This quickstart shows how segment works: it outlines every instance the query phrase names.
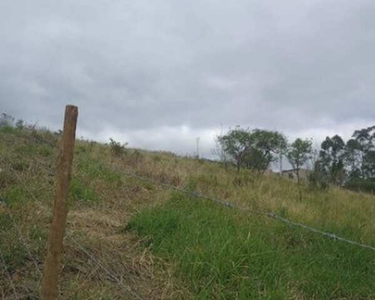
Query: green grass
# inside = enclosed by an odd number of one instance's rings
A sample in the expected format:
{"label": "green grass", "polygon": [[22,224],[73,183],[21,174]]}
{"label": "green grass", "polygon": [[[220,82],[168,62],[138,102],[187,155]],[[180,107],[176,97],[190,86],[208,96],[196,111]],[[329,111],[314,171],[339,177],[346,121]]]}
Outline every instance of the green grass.
{"label": "green grass", "polygon": [[143,210],[132,219],[128,226],[142,237],[148,237],[144,242],[144,246],[149,247],[154,254],[176,265],[176,276],[184,280],[196,299],[375,299],[375,252],[328,239],[302,229],[297,229],[275,221],[225,208],[206,201],[174,194],[165,205]]}
{"label": "green grass", "polygon": [[89,202],[97,202],[99,199],[98,195],[95,192],[95,191],[87,187],[81,182],[75,178],[74,177],[71,181],[70,186],[70,194],[73,199],[78,201]]}
{"label": "green grass", "polygon": [[[240,212],[199,199],[186,197],[175,193],[169,199],[169,192],[151,183],[128,177],[113,170],[113,166],[144,176],[160,183],[166,183],[233,203],[241,207],[276,213],[281,216],[360,242],[375,245],[375,198],[371,195],[352,192],[333,187],[326,190],[313,189],[306,184],[301,185],[303,199],[299,200],[299,187],[293,182],[275,175],[267,177],[244,169],[239,174],[232,167],[224,168],[216,163],[180,157],[169,153],[129,149],[122,157],[111,157],[110,146],[77,139],[72,173],[67,230],[80,236],[80,245],[100,258],[104,265],[147,299],[375,299],[375,252],[328,239],[302,229],[294,228],[272,219]],[[20,292],[25,286],[37,297],[40,286],[32,255],[41,267],[45,256],[54,199],[57,149],[57,137],[47,131],[15,130],[11,128],[0,129],[0,155],[5,161],[0,166],[0,250],[13,277],[21,279],[15,283]],[[67,238],[64,256],[66,262],[61,279],[61,299],[124,299],[116,283],[93,264]],[[12,290],[2,272],[0,276],[0,287],[6,298],[12,296]],[[130,219],[131,232],[119,230],[121,223]]]}
{"label": "green grass", "polygon": [[80,157],[78,164],[79,171],[84,175],[88,176],[92,179],[100,179],[105,181],[108,183],[116,183],[121,180],[121,176],[117,173],[109,168],[105,166],[99,161],[90,158],[86,156],[82,156],[84,157]]}
{"label": "green grass", "polygon": [[9,206],[11,207],[21,205],[25,203],[26,199],[26,194],[24,190],[19,186],[15,185],[16,186],[11,187],[8,191],[4,193],[4,196],[1,196],[5,199],[5,203]]}

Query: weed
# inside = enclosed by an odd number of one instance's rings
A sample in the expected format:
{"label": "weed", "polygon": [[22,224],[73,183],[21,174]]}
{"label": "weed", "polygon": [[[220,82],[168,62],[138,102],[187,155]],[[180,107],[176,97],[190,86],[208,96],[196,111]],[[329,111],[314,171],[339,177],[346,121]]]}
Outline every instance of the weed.
{"label": "weed", "polygon": [[52,155],[53,153],[53,151],[51,147],[47,145],[39,145],[38,150],[37,148],[37,153],[42,156],[44,157],[48,157]]}
{"label": "weed", "polygon": [[90,179],[101,179],[109,183],[117,182],[121,180],[121,177],[119,173],[114,171],[109,168],[105,166],[100,162],[96,160],[85,158],[80,160],[79,161],[79,165],[78,163],[79,170],[90,177]]}
{"label": "weed", "polygon": [[70,193],[73,199],[80,201],[89,202],[94,202],[98,201],[98,197],[94,191],[86,187],[78,180],[74,178],[71,180],[70,189]]}
{"label": "weed", "polygon": [[14,244],[13,242],[13,244],[3,248],[0,245],[0,249],[3,254],[3,258],[10,272],[19,267],[24,265],[26,261],[27,255],[26,247],[20,244]]}
{"label": "weed", "polygon": [[6,192],[4,194],[5,201],[7,205],[11,207],[16,206],[22,205],[26,200],[26,194],[24,190],[21,187],[17,186],[13,186]]}

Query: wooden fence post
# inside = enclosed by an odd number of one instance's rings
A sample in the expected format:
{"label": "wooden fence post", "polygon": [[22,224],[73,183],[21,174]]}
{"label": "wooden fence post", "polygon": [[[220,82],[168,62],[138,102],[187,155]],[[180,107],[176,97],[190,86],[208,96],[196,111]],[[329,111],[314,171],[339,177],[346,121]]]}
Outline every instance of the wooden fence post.
{"label": "wooden fence post", "polygon": [[68,210],[67,201],[68,196],[75,140],[75,135],[78,113],[78,108],[75,106],[67,105],[65,111],[65,115],[63,133],[60,147],[61,147],[57,164],[56,177],[56,187],[52,223],[50,229],[48,249],[44,265],[44,270],[41,288],[41,295],[43,300],[53,300],[57,299],[58,289],[58,282],[61,266],[61,254],[63,250],[63,240]]}

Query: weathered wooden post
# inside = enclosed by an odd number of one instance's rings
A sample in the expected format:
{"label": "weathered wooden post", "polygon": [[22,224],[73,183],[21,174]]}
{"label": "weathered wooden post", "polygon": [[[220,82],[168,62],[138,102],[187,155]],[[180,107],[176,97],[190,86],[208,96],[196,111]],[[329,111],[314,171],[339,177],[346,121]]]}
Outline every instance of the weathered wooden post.
{"label": "weathered wooden post", "polygon": [[44,266],[43,280],[41,286],[41,295],[43,300],[53,300],[57,299],[58,287],[58,282],[61,266],[61,254],[63,250],[63,240],[68,210],[67,200],[68,198],[69,188],[75,140],[75,135],[78,113],[78,108],[75,106],[67,105],[65,111],[65,115],[63,133],[60,148],[61,146],[60,153],[58,158],[56,174],[56,187],[52,223],[50,229],[49,240],[49,244]]}

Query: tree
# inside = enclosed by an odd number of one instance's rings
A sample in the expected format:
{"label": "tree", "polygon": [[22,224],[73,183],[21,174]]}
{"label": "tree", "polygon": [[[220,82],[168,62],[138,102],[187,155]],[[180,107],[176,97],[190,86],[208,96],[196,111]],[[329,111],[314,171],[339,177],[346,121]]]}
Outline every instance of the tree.
{"label": "tree", "polygon": [[18,119],[20,120],[17,120],[16,124],[15,124],[17,129],[22,130],[24,127],[24,121],[22,119]]}
{"label": "tree", "polygon": [[0,127],[13,127],[14,123],[14,118],[12,116],[5,113],[2,113],[0,117]]}
{"label": "tree", "polygon": [[319,157],[319,161],[320,171],[323,177],[325,177],[328,182],[335,184],[342,185],[345,179],[345,170],[344,166],[345,148],[345,143],[339,135],[332,136],[332,138],[328,137],[322,142]]}
{"label": "tree", "polygon": [[234,130],[230,130],[228,134],[218,137],[218,140],[221,146],[225,153],[229,154],[236,162],[237,168],[238,173],[243,162],[243,159],[248,149],[251,142],[251,136],[249,130],[241,129],[238,125]]}
{"label": "tree", "polygon": [[358,179],[362,178],[362,168],[363,152],[362,145],[355,139],[351,139],[347,141],[345,149],[346,149],[344,158],[345,164],[348,169],[348,178],[349,180]]}
{"label": "tree", "polygon": [[278,158],[275,156],[284,148],[287,143],[285,137],[280,133],[276,131],[272,131],[257,129],[251,131],[242,129],[236,126],[236,129],[232,130],[227,134],[218,138],[222,149],[236,161],[237,169],[239,172],[241,165],[251,169],[263,172],[268,168],[271,162]]}
{"label": "tree", "polygon": [[303,140],[299,138],[297,138],[289,147],[288,151],[287,152],[287,157],[290,163],[293,167],[295,170],[297,178],[298,183],[300,183],[300,168],[311,158],[312,148],[312,144],[311,140]]}
{"label": "tree", "polygon": [[276,131],[272,131],[256,129],[251,132],[252,139],[252,149],[250,150],[251,156],[250,156],[252,164],[257,166],[256,169],[264,172],[269,166],[272,162],[278,160],[285,151],[287,147],[287,142],[286,137],[282,134]]}
{"label": "tree", "polygon": [[375,176],[375,125],[370,127],[359,130],[357,130],[353,133],[353,137],[357,142],[360,146],[361,163],[360,164],[361,175],[363,179],[374,178]]}

